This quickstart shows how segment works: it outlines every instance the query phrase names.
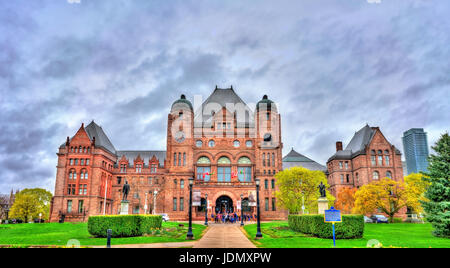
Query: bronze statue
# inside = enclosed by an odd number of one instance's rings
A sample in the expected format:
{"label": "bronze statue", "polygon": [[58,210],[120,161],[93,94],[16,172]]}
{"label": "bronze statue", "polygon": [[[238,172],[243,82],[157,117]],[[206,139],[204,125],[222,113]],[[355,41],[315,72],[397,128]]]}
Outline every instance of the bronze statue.
{"label": "bronze statue", "polygon": [[326,190],[325,185],[321,182],[319,186],[318,186],[320,194],[320,198],[321,197],[325,198],[326,196]]}
{"label": "bronze statue", "polygon": [[125,201],[127,201],[128,194],[130,190],[130,186],[126,180],[125,183],[123,186],[122,193],[123,191],[123,196],[122,200]]}

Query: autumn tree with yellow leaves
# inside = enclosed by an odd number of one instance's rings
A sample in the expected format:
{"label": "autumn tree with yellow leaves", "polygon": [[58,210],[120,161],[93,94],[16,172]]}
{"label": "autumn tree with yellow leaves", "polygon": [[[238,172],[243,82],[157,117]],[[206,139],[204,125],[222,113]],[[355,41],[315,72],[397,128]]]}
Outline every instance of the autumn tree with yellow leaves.
{"label": "autumn tree with yellow leaves", "polygon": [[355,206],[353,209],[353,213],[369,214],[374,212],[378,209],[389,216],[390,222],[393,222],[395,215],[403,208],[408,207],[415,211],[421,211],[420,199],[423,194],[422,190],[420,190],[423,185],[416,180],[415,176],[411,176],[410,178],[405,178],[405,182],[392,180],[388,178],[384,178],[378,181],[374,181],[361,187],[355,194]]}

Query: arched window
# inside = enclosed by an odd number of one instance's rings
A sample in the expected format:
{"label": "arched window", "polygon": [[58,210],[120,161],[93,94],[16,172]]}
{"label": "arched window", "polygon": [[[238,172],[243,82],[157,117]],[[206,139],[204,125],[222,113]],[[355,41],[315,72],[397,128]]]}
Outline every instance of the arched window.
{"label": "arched window", "polygon": [[84,178],[84,172],[85,171],[81,170],[80,175],[80,179],[83,180]]}
{"label": "arched window", "polygon": [[178,166],[179,166],[183,165],[181,163],[182,160],[181,157],[181,153],[178,153]]}
{"label": "arched window", "polygon": [[70,149],[72,153],[74,152],[74,148],[72,146],[71,149]]}
{"label": "arched window", "polygon": [[73,171],[73,179],[77,179],[77,176],[76,171]]}
{"label": "arched window", "polygon": [[374,180],[378,180],[379,178],[379,172],[378,171],[374,171],[373,174],[373,178]]}
{"label": "arched window", "polygon": [[174,158],[173,161],[175,167],[177,164],[177,154],[175,151],[174,156]]}
{"label": "arched window", "polygon": [[218,159],[218,172],[217,177],[219,182],[230,182],[231,180],[231,162],[229,158],[227,157],[222,157]]}
{"label": "arched window", "polygon": [[183,189],[184,189],[184,181],[182,178],[180,181],[180,188]]}
{"label": "arched window", "polygon": [[177,179],[174,179],[174,188],[177,188]]}
{"label": "arched window", "polygon": [[86,147],[83,147],[83,153],[84,153],[88,152],[86,151]]}
{"label": "arched window", "polygon": [[73,172],[71,171],[69,171],[69,179],[73,179]]}
{"label": "arched window", "polygon": [[270,163],[270,153],[267,153],[267,165],[269,168],[271,164]]}
{"label": "arched window", "polygon": [[381,166],[382,166],[383,162],[383,156],[382,155],[378,155],[378,165]]}
{"label": "arched window", "polygon": [[386,150],[383,152],[387,155],[389,155],[389,150]]}
{"label": "arched window", "polygon": [[88,171],[85,171],[84,175],[84,179],[88,179]]}
{"label": "arched window", "polygon": [[186,166],[186,153],[183,153],[183,166]]}
{"label": "arched window", "polygon": [[247,157],[240,157],[238,161],[238,180],[242,182],[251,182],[252,173],[251,168],[251,160]]}
{"label": "arched window", "polygon": [[210,179],[211,168],[210,165],[210,160],[208,157],[202,156],[197,161],[197,180],[209,181]]}
{"label": "arched window", "polygon": [[388,167],[390,164],[390,160],[389,155],[386,155],[385,158],[385,163]]}
{"label": "arched window", "polygon": [[272,166],[275,167],[275,155],[276,154],[272,153]]}
{"label": "arched window", "polygon": [[386,172],[386,177],[390,179],[392,179],[392,173],[389,171]]}
{"label": "arched window", "polygon": [[79,146],[78,153],[82,153],[82,146]]}
{"label": "arched window", "polygon": [[87,147],[87,153],[90,153],[90,147]]}
{"label": "arched window", "polygon": [[265,153],[263,153],[262,158],[263,161],[262,162],[263,166],[265,166]]}

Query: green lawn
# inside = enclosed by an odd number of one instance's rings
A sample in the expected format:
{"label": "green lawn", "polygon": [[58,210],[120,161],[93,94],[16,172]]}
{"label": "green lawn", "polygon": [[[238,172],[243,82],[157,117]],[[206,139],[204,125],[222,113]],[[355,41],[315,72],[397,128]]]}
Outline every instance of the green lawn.
{"label": "green lawn", "polygon": [[[87,223],[46,223],[44,224],[16,224],[0,225],[0,245],[66,245],[71,238],[80,241],[81,246],[106,245],[106,238],[95,238],[90,235],[87,230]],[[178,227],[178,222],[163,222],[162,227],[163,231],[157,235],[137,237],[121,238],[112,238],[112,244],[136,244],[149,243],[172,242],[181,242],[185,241],[188,223],[183,223],[185,227]],[[193,224],[194,239],[200,239],[206,226],[197,224]]]}
{"label": "green lawn", "polygon": [[[336,240],[336,247],[346,248],[361,247],[366,247],[368,241],[372,239],[376,239],[385,247],[399,247],[422,248],[450,248],[450,239],[442,238],[438,238],[431,235],[432,227],[429,223],[422,224],[400,223],[394,224],[365,224],[364,236],[362,239]],[[259,247],[266,248],[328,248],[333,247],[333,243],[332,239],[324,239],[312,237],[296,232],[292,231],[288,228],[288,224],[285,220],[284,222],[279,222],[261,223],[263,238],[255,241],[254,238],[256,234],[256,224],[246,225],[244,228],[252,242]]]}

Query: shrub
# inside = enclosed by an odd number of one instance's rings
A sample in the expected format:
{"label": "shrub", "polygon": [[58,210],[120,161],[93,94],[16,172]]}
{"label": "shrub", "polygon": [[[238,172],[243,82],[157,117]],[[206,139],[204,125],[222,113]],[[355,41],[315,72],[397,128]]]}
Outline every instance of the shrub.
{"label": "shrub", "polygon": [[162,216],[158,215],[109,215],[105,216],[90,216],[88,220],[88,232],[92,235],[99,237],[107,237],[107,229],[112,229],[112,237],[126,237],[141,236],[144,234],[151,233],[152,228],[161,228],[162,220]]}
{"label": "shrub", "polygon": [[403,219],[398,217],[394,217],[393,219],[393,223],[402,223],[403,221]]}
{"label": "shrub", "polygon": [[[322,238],[332,238],[332,223],[324,223],[324,215],[289,215],[288,221],[290,229],[292,230]],[[342,215],[342,222],[338,223],[335,223],[335,232],[336,238],[342,239],[359,238],[363,237],[364,227],[364,220],[363,215]]]}

